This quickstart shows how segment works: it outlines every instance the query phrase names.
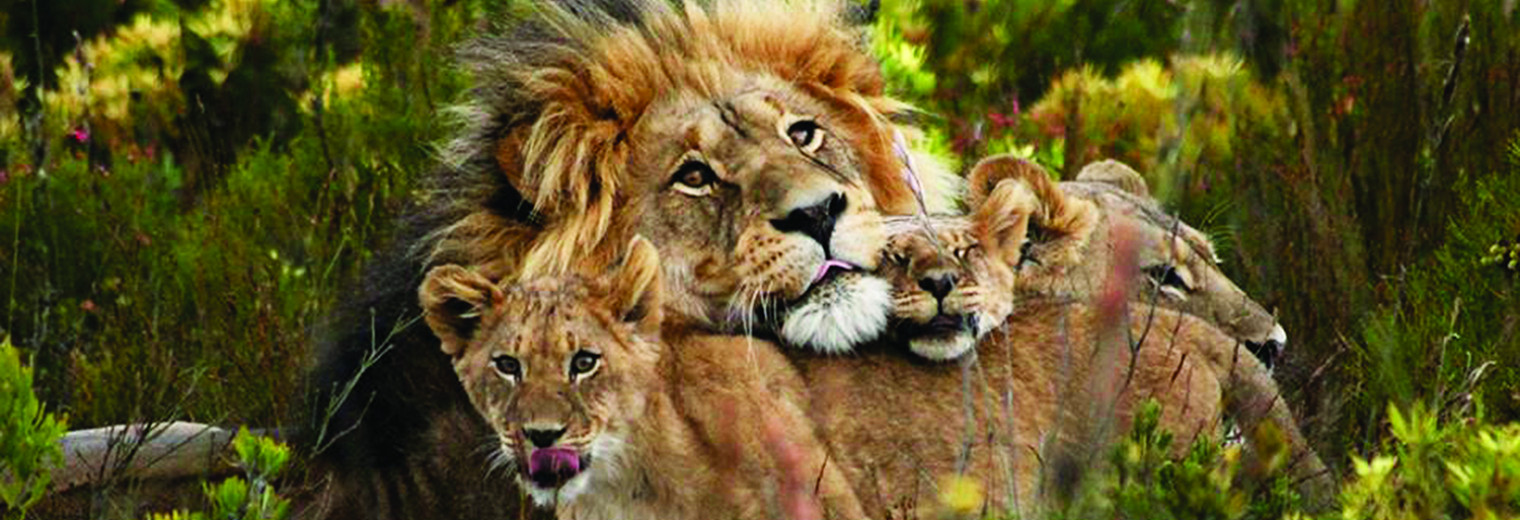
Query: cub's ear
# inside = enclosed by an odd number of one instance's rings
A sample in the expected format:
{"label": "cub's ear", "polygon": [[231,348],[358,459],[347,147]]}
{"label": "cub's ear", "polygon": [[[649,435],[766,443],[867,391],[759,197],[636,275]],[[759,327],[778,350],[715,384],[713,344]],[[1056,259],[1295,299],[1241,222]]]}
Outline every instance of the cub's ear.
{"label": "cub's ear", "polygon": [[502,290],[484,276],[457,265],[450,264],[433,268],[427,274],[419,290],[419,299],[424,310],[426,322],[440,340],[442,351],[456,357],[462,354],[468,341],[472,339],[481,322],[483,313],[497,306],[503,299]]}
{"label": "cub's ear", "polygon": [[638,323],[641,330],[657,331],[662,317],[660,311],[662,300],[660,281],[660,258],[657,248],[641,236],[636,236],[630,241],[623,263],[610,278],[609,296],[612,310],[623,321]]}
{"label": "cub's ear", "polygon": [[984,250],[1010,266],[1018,266],[1021,262],[1030,224],[1040,206],[1039,200],[1027,184],[1014,180],[1006,180],[998,183],[972,215],[973,229]]}
{"label": "cub's ear", "polygon": [[1134,195],[1150,198],[1147,182],[1139,173],[1129,166],[1112,158],[1086,165],[1076,176],[1075,181],[1102,183],[1107,184]]}
{"label": "cub's ear", "polygon": [[1001,154],[984,158],[973,167],[968,175],[968,183],[967,204],[973,213],[980,207],[998,185],[1004,181],[1014,181],[1027,184],[1031,192],[1041,199],[1052,196],[1059,196],[1054,182],[1043,168],[1030,161],[1006,154]]}

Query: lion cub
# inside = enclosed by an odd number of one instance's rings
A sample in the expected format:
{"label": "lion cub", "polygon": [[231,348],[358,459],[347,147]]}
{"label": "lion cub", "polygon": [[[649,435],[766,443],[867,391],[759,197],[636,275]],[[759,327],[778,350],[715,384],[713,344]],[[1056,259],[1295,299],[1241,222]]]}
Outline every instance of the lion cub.
{"label": "lion cub", "polygon": [[862,518],[861,508],[815,434],[802,403],[802,382],[777,348],[745,337],[661,336],[659,261],[655,247],[636,237],[622,266],[595,278],[544,279],[503,287],[461,266],[447,265],[431,269],[419,291],[429,326],[440,339],[472,403],[496,433],[490,443],[500,466],[518,474],[518,481],[541,507],[554,507],[559,518],[773,518],[798,515],[821,506],[830,517]]}

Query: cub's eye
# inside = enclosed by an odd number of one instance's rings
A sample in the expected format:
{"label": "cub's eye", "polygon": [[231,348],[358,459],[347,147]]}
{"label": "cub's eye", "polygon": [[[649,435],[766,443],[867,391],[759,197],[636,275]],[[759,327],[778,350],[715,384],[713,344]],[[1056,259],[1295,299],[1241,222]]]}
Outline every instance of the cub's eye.
{"label": "cub's eye", "polygon": [[583,350],[576,353],[572,359],[570,365],[570,376],[573,378],[588,374],[596,369],[599,364],[600,355],[593,352]]}
{"label": "cub's eye", "polygon": [[1188,290],[1187,284],[1173,266],[1168,264],[1163,264],[1152,266],[1145,269],[1146,274],[1154,281],[1162,286],[1168,286],[1184,290]]}
{"label": "cub's eye", "polygon": [[710,195],[717,180],[716,174],[710,166],[700,161],[694,160],[687,160],[678,167],[671,178],[671,187],[677,191],[690,196],[699,197]]}
{"label": "cub's eye", "polygon": [[793,123],[787,128],[786,135],[793,144],[806,153],[815,153],[823,143],[824,137],[821,127],[815,122],[811,120],[800,120]]}
{"label": "cub's eye", "polygon": [[491,359],[494,368],[498,373],[513,380],[520,380],[522,376],[522,368],[518,359],[508,355],[497,355]]}

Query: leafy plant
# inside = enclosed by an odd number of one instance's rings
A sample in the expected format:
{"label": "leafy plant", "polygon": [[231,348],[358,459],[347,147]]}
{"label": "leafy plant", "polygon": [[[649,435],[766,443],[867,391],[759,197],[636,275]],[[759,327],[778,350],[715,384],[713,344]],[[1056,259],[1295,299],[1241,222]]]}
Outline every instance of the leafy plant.
{"label": "leafy plant", "polygon": [[1356,477],[1343,491],[1341,517],[1347,520],[1376,519],[1401,520],[1455,518],[1495,519],[1511,518],[1520,513],[1520,423],[1498,426],[1485,424],[1480,420],[1440,424],[1435,413],[1418,402],[1405,411],[1394,405],[1389,406],[1387,415],[1392,436],[1380,454],[1369,459],[1353,458]]}
{"label": "leafy plant", "polygon": [[8,338],[0,339],[0,501],[5,507],[5,518],[24,519],[29,508],[42,498],[49,488],[52,467],[62,463],[63,453],[59,441],[66,432],[65,421],[47,412],[32,390],[32,370],[20,362],[20,355]]}
{"label": "leafy plant", "polygon": [[[1214,519],[1277,518],[1302,506],[1299,497],[1291,489],[1292,479],[1280,473],[1286,453],[1286,444],[1259,441],[1263,453],[1255,453],[1254,467],[1247,464],[1240,446],[1227,446],[1207,435],[1196,439],[1181,458],[1175,458],[1173,433],[1160,428],[1161,407],[1155,400],[1147,400],[1138,406],[1131,429],[1112,449],[1105,468],[1088,468],[1089,479],[1071,503],[1049,515],[1054,519]],[[1270,436],[1278,433],[1264,427],[1251,435]],[[1242,478],[1248,467],[1253,468],[1251,478]]]}
{"label": "leafy plant", "polygon": [[149,515],[148,520],[281,520],[288,515],[291,501],[279,495],[274,483],[289,462],[290,450],[286,445],[269,438],[249,433],[244,427],[233,440],[232,446],[238,462],[245,475],[241,477],[231,477],[217,484],[207,484],[202,487],[209,504],[209,513],[180,511]]}

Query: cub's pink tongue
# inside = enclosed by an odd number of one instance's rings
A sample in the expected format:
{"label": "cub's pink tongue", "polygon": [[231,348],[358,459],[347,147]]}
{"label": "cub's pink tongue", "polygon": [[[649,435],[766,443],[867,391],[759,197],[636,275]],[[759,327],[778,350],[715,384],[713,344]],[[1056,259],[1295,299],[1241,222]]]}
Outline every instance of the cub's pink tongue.
{"label": "cub's pink tongue", "polygon": [[533,451],[528,459],[528,476],[535,484],[547,488],[558,487],[578,474],[581,470],[579,456],[574,450],[565,448],[541,448]]}
{"label": "cub's pink tongue", "polygon": [[826,277],[832,269],[837,269],[843,271],[849,271],[854,270],[856,266],[847,262],[833,259],[827,260],[819,267],[810,283],[816,283]]}

